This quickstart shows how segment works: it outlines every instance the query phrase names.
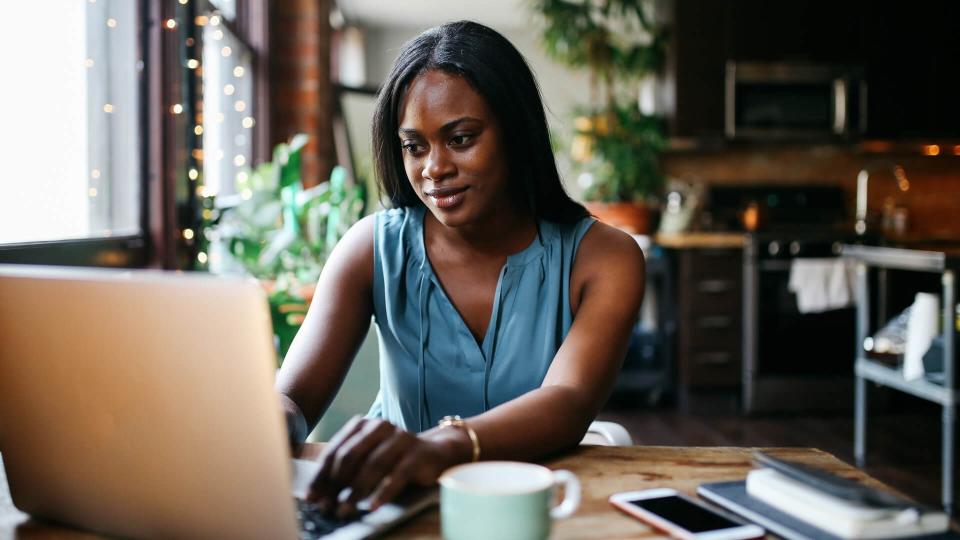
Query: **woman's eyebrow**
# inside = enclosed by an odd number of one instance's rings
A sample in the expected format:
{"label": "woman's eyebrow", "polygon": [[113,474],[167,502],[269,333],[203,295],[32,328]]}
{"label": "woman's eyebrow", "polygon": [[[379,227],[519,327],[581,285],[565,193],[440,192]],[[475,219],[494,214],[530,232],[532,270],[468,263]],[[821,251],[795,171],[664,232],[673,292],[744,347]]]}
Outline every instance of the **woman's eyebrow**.
{"label": "woman's eyebrow", "polygon": [[[441,132],[448,132],[459,126],[460,124],[470,122],[482,122],[478,119],[473,117],[465,116],[446,123],[440,129]],[[404,128],[402,127],[398,129],[398,135],[402,137],[405,136],[414,136],[419,134],[418,130],[411,128]]]}

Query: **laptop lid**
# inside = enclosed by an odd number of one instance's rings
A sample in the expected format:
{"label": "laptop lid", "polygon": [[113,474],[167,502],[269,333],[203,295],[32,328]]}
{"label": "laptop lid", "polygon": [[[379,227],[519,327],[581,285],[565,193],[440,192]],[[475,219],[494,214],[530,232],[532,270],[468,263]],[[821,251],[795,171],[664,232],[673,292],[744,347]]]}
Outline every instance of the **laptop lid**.
{"label": "laptop lid", "polygon": [[195,275],[152,272],[0,266],[0,446],[14,504],[30,514],[113,535],[143,538],[295,538],[298,532],[291,495],[290,462],[282,414],[272,383],[276,366],[267,300],[256,282]]}

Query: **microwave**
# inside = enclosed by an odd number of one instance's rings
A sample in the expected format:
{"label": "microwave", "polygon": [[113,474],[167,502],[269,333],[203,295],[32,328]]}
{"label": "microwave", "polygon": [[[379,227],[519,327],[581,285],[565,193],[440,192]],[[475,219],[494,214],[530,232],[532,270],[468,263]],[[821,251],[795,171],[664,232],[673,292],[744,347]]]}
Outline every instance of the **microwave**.
{"label": "microwave", "polygon": [[867,87],[862,68],[836,65],[777,62],[741,62],[729,61],[726,66],[725,89],[725,134],[730,139],[846,139],[856,137],[866,131]]}

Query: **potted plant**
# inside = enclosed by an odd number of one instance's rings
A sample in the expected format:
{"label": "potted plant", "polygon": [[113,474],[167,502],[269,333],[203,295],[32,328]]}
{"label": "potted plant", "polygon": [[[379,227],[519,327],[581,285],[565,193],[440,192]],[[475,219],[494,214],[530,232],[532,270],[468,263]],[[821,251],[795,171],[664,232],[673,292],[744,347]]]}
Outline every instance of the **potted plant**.
{"label": "potted plant", "polygon": [[236,180],[236,194],[216,201],[217,214],[203,234],[210,242],[210,271],[222,273],[245,273],[260,279],[269,294],[274,331],[278,341],[278,354],[281,361],[301,324],[313,295],[315,285],[323,265],[336,243],[346,231],[363,213],[365,197],[363,185],[347,186],[346,173],[342,167],[334,167],[329,181],[308,189],[303,188],[300,169],[300,153],[309,138],[301,133],[288,143],[276,146],[271,161],[239,173]]}
{"label": "potted plant", "polygon": [[544,20],[543,41],[549,55],[573,67],[589,70],[591,91],[589,105],[578,110],[570,154],[576,164],[588,209],[600,219],[635,233],[649,232],[651,218],[647,199],[662,188],[663,178],[659,170],[658,157],[666,144],[664,123],[661,118],[641,113],[638,101],[642,81],[660,70],[664,62],[665,31],[653,24],[647,12],[650,2],[646,0],[536,0],[534,5]]}

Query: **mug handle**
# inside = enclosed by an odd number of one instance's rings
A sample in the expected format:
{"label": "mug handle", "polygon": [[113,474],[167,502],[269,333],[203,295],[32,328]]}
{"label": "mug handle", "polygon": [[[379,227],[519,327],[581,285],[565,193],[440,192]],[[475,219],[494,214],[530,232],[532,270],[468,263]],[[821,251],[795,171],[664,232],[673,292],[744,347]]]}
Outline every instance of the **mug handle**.
{"label": "mug handle", "polygon": [[581,499],[581,486],[579,481],[575,475],[567,470],[557,470],[553,472],[555,486],[564,485],[564,497],[562,502],[550,510],[550,517],[553,519],[562,519],[570,516],[578,509]]}

